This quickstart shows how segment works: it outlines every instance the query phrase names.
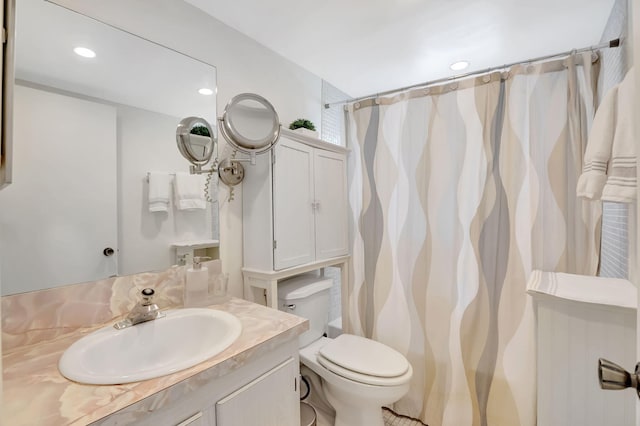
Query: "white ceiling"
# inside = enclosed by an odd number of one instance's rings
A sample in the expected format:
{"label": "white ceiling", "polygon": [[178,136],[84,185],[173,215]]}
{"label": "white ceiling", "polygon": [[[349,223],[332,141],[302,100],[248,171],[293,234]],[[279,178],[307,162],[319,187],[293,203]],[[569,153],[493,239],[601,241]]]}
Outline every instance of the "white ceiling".
{"label": "white ceiling", "polygon": [[184,0],[312,72],[353,96],[370,94],[456,74],[448,68],[451,63],[461,59],[472,62],[467,72],[597,44],[615,0],[315,0]]}
{"label": "white ceiling", "polygon": [[[17,79],[112,102],[128,105],[177,117],[196,115],[215,121],[216,113],[216,97],[199,95],[199,88],[216,88],[216,71],[214,67],[51,3],[40,0],[19,0],[16,5],[16,55],[15,62]],[[93,49],[97,54],[95,59],[80,58],[72,51],[77,45]]]}

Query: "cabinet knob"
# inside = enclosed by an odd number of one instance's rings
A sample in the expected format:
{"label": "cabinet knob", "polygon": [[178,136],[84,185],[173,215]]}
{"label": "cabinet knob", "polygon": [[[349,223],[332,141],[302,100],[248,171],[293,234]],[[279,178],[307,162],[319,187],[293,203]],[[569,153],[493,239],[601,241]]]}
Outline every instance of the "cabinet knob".
{"label": "cabinet knob", "polygon": [[103,250],[103,255],[107,257],[112,256],[115,252],[114,248],[108,247]]}
{"label": "cabinet knob", "polygon": [[630,373],[620,366],[612,362],[602,358],[598,359],[598,375],[600,387],[605,390],[621,390],[629,387],[635,389],[640,398],[640,363],[637,364],[634,373]]}

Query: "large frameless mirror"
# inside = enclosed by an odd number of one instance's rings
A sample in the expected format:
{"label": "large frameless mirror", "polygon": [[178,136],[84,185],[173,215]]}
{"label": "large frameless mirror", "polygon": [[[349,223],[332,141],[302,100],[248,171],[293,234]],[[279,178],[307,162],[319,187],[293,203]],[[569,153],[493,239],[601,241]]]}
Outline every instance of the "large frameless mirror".
{"label": "large frameless mirror", "polygon": [[[219,256],[218,202],[208,202],[198,209],[183,209],[175,203],[176,175],[189,174],[189,167],[175,148],[175,129],[184,117],[201,117],[188,125],[185,151],[198,163],[215,154],[216,126],[216,67],[43,0],[18,0],[16,4],[16,74],[14,104],[14,183],[0,192],[0,269],[3,295],[12,294],[154,270],[164,270],[180,261],[181,253],[195,247],[193,243],[206,241],[208,256]],[[159,173],[163,177],[159,198],[166,200],[166,210],[151,210],[155,187],[151,183]]]}

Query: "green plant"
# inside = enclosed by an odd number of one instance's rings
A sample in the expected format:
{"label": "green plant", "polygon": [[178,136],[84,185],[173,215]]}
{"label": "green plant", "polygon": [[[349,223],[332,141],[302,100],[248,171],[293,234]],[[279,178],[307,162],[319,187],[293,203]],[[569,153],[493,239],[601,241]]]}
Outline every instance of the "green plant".
{"label": "green plant", "polygon": [[208,137],[211,137],[210,133],[207,127],[202,125],[197,125],[192,128],[191,127],[190,133],[196,135]]}
{"label": "green plant", "polygon": [[297,119],[290,124],[289,128],[290,130],[294,130],[300,128],[305,128],[310,130],[315,131],[316,129],[313,123],[310,121],[306,119]]}

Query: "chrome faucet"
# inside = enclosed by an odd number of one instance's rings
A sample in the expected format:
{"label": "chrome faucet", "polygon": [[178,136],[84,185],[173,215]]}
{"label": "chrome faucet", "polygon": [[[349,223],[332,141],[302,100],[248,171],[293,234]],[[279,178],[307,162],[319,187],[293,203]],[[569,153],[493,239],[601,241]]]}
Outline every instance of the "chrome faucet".
{"label": "chrome faucet", "polygon": [[141,291],[142,298],[141,302],[137,303],[125,319],[114,324],[114,328],[118,330],[133,326],[137,324],[157,319],[165,316],[165,314],[161,312],[158,306],[153,302],[154,290],[150,288],[146,288]]}

